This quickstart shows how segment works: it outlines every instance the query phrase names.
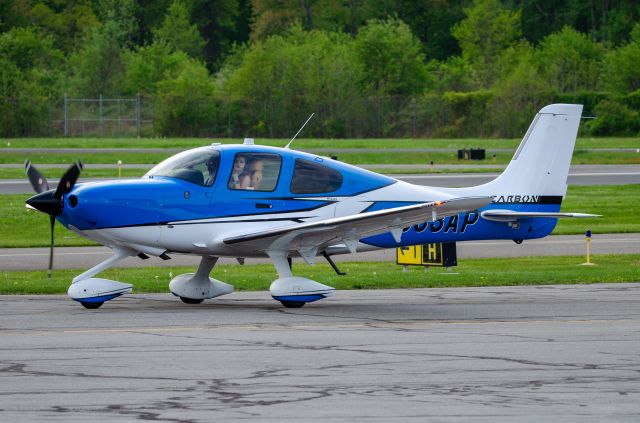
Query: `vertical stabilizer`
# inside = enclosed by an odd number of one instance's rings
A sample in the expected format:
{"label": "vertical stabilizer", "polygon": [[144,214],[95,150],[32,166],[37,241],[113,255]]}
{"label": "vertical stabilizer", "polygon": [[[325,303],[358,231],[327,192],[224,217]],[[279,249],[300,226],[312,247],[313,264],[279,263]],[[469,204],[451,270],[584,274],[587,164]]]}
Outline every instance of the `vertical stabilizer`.
{"label": "vertical stabilizer", "polygon": [[564,104],[552,104],[541,109],[536,115],[507,168],[498,178],[486,184],[474,187],[457,189],[450,189],[445,191],[454,191],[458,194],[464,194],[467,189],[472,191],[474,195],[527,195],[564,196],[567,188],[567,178],[583,107],[582,105]]}

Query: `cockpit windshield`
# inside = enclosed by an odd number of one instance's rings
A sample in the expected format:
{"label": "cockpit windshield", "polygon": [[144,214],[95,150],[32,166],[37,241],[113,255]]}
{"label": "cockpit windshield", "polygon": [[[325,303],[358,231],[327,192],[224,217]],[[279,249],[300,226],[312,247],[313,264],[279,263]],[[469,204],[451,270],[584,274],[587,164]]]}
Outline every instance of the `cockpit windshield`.
{"label": "cockpit windshield", "polygon": [[145,175],[146,177],[159,176],[173,177],[181,179],[203,186],[211,186],[214,182],[218,170],[220,159],[220,155],[219,151],[209,148],[201,148],[190,150],[180,153],[165,160],[153,168]]}

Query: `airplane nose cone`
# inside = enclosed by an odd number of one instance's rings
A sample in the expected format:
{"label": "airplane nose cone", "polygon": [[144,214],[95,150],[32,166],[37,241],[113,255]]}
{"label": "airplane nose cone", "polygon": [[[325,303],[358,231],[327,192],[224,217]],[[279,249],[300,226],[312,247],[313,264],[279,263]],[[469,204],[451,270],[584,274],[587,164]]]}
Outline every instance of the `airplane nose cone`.
{"label": "airplane nose cone", "polygon": [[40,211],[48,214],[57,216],[61,214],[63,207],[63,203],[62,199],[55,199],[54,194],[55,190],[50,190],[45,192],[38,194],[28,199],[26,202],[28,205]]}

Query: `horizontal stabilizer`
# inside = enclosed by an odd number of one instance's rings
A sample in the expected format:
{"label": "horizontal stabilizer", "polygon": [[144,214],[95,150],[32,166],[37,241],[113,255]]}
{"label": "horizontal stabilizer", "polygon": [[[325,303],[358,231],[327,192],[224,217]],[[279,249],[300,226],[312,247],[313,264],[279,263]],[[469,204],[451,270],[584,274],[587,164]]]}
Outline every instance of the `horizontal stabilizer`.
{"label": "horizontal stabilizer", "polygon": [[602,217],[600,215],[581,213],[546,212],[519,212],[507,210],[487,210],[480,213],[481,217],[487,220],[505,222],[515,221],[520,219],[533,218],[576,218],[587,218]]}

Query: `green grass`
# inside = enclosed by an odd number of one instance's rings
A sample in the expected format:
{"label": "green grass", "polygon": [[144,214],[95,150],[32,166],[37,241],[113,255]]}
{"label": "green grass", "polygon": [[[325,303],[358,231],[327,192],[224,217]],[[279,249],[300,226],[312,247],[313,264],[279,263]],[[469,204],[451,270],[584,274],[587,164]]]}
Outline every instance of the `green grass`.
{"label": "green grass", "polygon": [[[432,268],[427,273],[420,267],[411,267],[408,272],[402,272],[401,267],[389,262],[355,263],[340,263],[341,269],[349,273],[344,276],[337,276],[326,263],[313,265],[294,264],[294,274],[310,278],[340,289],[426,288],[443,287],[493,286],[564,284],[610,282],[638,282],[640,278],[640,254],[623,255],[601,255],[591,257],[596,266],[579,266],[585,259],[579,256],[513,258],[507,259],[476,259],[462,260],[454,270],[455,274],[442,274],[441,268]],[[80,270],[55,270],[53,278],[48,280],[44,271],[0,272],[0,294],[58,294],[66,292],[72,278],[81,272]],[[168,284],[172,276],[195,271],[187,267],[169,268],[141,268],[113,269],[103,272],[99,277],[133,283],[135,293],[150,292],[168,292]],[[213,270],[213,277],[234,285],[236,290],[267,290],[270,284],[277,276],[272,265],[220,265]]]}
{"label": "green grass", "polygon": [[[581,219],[561,219],[553,234],[583,234],[586,228],[590,228],[594,233],[623,233],[640,232],[640,185],[628,185],[616,186],[608,185],[606,186],[570,186],[566,198],[562,206],[562,211],[602,214],[603,218]],[[0,227],[0,248],[19,247],[40,247],[49,245],[49,221],[47,215],[24,208],[24,202],[30,195],[13,194],[9,195],[0,195],[0,215],[4,221]],[[90,242],[79,237],[57,224],[55,234],[57,246],[66,246],[94,245]]]}
{"label": "green grass", "polygon": [[[387,168],[371,168],[369,169],[379,173],[388,174],[431,174],[468,173],[481,173],[500,172],[505,169],[499,167],[491,168],[432,168],[428,165],[419,168],[407,167],[399,164],[397,167]],[[117,178],[117,168],[98,169],[94,168],[90,165],[85,167],[82,173],[82,178]],[[0,179],[21,179],[26,178],[24,169],[22,168],[0,168]],[[38,166],[38,169],[47,177],[49,181],[56,181],[62,176],[66,169],[64,168],[48,168],[44,166]],[[124,168],[122,171],[122,177],[135,178],[143,176],[153,165],[149,165],[147,169],[130,169]]]}
{"label": "green grass", "polygon": [[571,164],[575,165],[588,164],[640,164],[640,153],[618,152],[596,152],[580,150],[575,150],[573,154]]}
{"label": "green grass", "polygon": [[0,163],[5,164],[22,164],[27,158],[36,165],[43,164],[71,164],[80,159],[85,165],[96,164],[117,164],[119,159],[125,164],[156,164],[172,155],[173,154],[148,152],[142,151],[143,152],[107,153],[84,153],[80,154],[58,153],[2,153],[0,156]]}
{"label": "green grass", "polygon": [[[167,138],[33,138],[23,139],[0,139],[0,149],[8,147],[18,148],[186,148],[207,145],[213,142],[232,143],[241,143],[242,139]],[[516,148],[521,139],[479,139],[475,138],[463,139],[309,139],[299,138],[293,144],[295,148],[303,149],[320,148],[459,148]],[[640,138],[578,138],[576,148],[580,149],[591,148],[640,148]],[[285,146],[289,139],[270,139],[256,138],[256,143],[262,145]]]}
{"label": "green grass", "polygon": [[[82,173],[82,178],[118,178],[118,171],[116,166],[110,169],[99,169],[93,168],[89,167],[85,167]],[[26,178],[24,168],[0,168],[0,179],[21,179]],[[67,168],[46,168],[38,165],[38,168],[46,177],[50,182],[59,180]],[[122,169],[122,177],[129,177],[133,178],[142,176],[152,167],[149,165],[148,169]]]}
{"label": "green grass", "polygon": [[584,233],[585,229],[589,228],[595,233],[631,233],[640,232],[640,184],[614,186],[610,185],[592,186],[570,186],[562,206],[561,210],[568,212],[580,212],[604,215],[596,219],[561,219],[552,234],[579,234]]}
{"label": "green grass", "polygon": [[[0,195],[0,213],[3,223],[0,227],[0,248],[23,247],[41,247],[49,245],[50,233],[48,216],[39,212],[25,208],[25,201],[32,195],[18,194]],[[95,245],[95,243],[80,237],[65,228],[57,222],[55,228],[55,240],[56,246],[70,246]]]}
{"label": "green grass", "polygon": [[504,171],[504,167],[482,168],[446,168],[442,167],[434,168],[426,164],[422,167],[417,168],[415,167],[408,167],[401,165],[390,167],[375,167],[376,165],[366,168],[369,170],[379,173],[393,175],[431,175],[440,174],[463,173],[499,173]]}

